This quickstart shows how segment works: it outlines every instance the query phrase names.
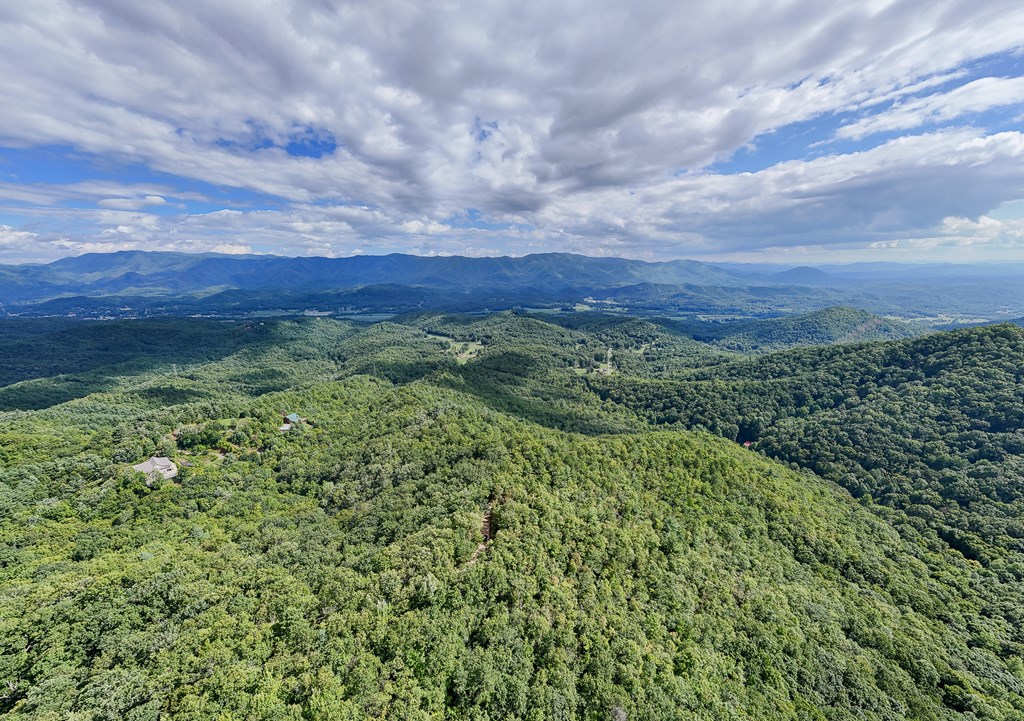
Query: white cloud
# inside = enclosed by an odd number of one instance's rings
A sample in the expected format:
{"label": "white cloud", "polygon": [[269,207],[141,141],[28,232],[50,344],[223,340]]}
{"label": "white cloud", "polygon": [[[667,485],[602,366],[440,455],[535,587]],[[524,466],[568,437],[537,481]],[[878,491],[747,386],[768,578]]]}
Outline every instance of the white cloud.
{"label": "white cloud", "polygon": [[[556,250],[663,257],[876,241],[934,235],[945,216],[978,217],[1000,203],[1021,197],[1019,135],[958,131],[907,137],[858,153],[805,160],[803,154],[750,175],[718,175],[707,168],[750,144],[770,145],[774,133],[791,124],[853,111],[866,114],[837,132],[846,139],[952,121],[1024,99],[1021,78],[981,78],[954,89],[931,92],[966,79],[965,62],[1021,48],[1024,6],[1012,0],[874,0],[862,3],[810,0],[690,4],[665,1],[635,5],[602,0],[537,3],[488,0],[470,4],[203,1],[42,0],[0,6],[0,96],[5,98],[0,147],[67,147],[113,165],[137,164],[172,177],[165,183],[0,183],[9,210],[47,226],[34,238],[51,252],[66,248],[45,238],[88,244],[115,237],[145,248],[205,249],[240,246],[262,252],[341,254],[403,250],[429,253]],[[279,200],[273,209],[248,210],[240,202],[219,213],[150,213],[159,206],[210,200],[194,186],[199,183],[258,192]],[[336,149],[318,158],[289,156],[287,143],[311,138],[335,141]],[[486,231],[460,227],[466,209],[478,208],[495,227]],[[72,200],[93,202],[97,209],[71,208]]]}
{"label": "white cloud", "polygon": [[71,200],[82,201],[93,201],[101,207],[125,210],[141,209],[142,207],[163,205],[167,202],[164,196],[190,200],[205,200],[203,195],[192,192],[178,192],[169,187],[144,184],[134,185],[101,181],[91,181],[78,183],[64,184],[0,182],[0,199],[40,205],[52,205]]}
{"label": "white cloud", "polygon": [[163,197],[151,195],[140,198],[108,198],[100,200],[96,204],[101,207],[120,210],[138,210],[148,206],[158,206],[167,204]]}
{"label": "white cloud", "polygon": [[16,248],[32,241],[37,235],[27,231],[22,231],[6,225],[0,225],[0,247],[7,248],[13,247]]}
{"label": "white cloud", "polygon": [[[958,130],[895,139],[868,151],[823,157],[810,161],[786,161],[752,174],[691,173],[631,192],[618,188],[597,188],[552,199],[533,212],[495,214],[496,229],[469,228],[456,217],[448,222],[368,206],[293,204],[278,210],[224,209],[208,213],[168,215],[109,209],[43,209],[41,216],[57,216],[60,228],[70,225],[91,229],[78,235],[83,242],[131,239],[137,249],[212,250],[241,243],[250,251],[302,255],[350,255],[369,246],[373,252],[415,252],[425,254],[473,254],[482,250],[518,254],[556,249],[593,254],[662,258],[685,256],[735,257],[738,253],[776,257],[786,248],[806,253],[825,246],[872,250],[901,247],[939,236],[949,217],[977,218],[990,207],[1024,195],[1024,134],[1009,132],[989,136]],[[965,235],[981,235],[981,226],[965,228]],[[1010,236],[997,236],[988,246],[993,247]]]}
{"label": "white cloud", "polygon": [[212,252],[216,253],[236,255],[241,254],[253,254],[253,249],[249,246],[244,244],[232,243],[222,243],[212,247]]}
{"label": "white cloud", "polygon": [[971,113],[978,113],[996,108],[1024,104],[1024,77],[1007,78],[985,77],[971,82],[944,93],[939,93],[897,104],[884,112],[858,120],[842,127],[837,132],[837,137],[858,139],[874,133],[915,128],[930,123],[949,121]]}
{"label": "white cloud", "polygon": [[1006,246],[1020,247],[1024,246],[1024,219],[1015,219],[999,220],[982,214],[977,220],[961,217],[948,217],[943,220],[941,227],[942,236],[966,245],[995,244]]}

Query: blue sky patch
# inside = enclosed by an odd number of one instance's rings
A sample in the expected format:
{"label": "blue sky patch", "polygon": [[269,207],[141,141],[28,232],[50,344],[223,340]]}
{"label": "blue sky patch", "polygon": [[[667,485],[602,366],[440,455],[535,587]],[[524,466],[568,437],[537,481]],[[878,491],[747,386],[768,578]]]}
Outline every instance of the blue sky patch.
{"label": "blue sky patch", "polygon": [[307,127],[291,135],[285,147],[288,154],[294,157],[320,158],[326,155],[332,155],[336,150],[338,146],[335,136],[326,130]]}

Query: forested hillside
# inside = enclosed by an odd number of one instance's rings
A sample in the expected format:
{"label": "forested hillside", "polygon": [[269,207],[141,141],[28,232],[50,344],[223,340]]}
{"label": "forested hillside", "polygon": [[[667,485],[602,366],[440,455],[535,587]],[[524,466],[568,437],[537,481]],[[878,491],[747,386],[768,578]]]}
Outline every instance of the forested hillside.
{"label": "forested hillside", "polygon": [[[235,323],[196,320],[108,322],[8,321],[0,348],[0,713],[36,719],[1019,719],[1024,716],[1024,548],[1021,544],[1024,330],[1006,324],[904,340],[795,350],[745,358],[699,342],[667,324],[574,313],[549,321],[517,314],[470,316],[421,314],[370,325],[318,319]],[[176,478],[147,478],[130,466],[156,454],[178,464]],[[282,431],[287,413],[302,419]]]}
{"label": "forested hillside", "polygon": [[904,510],[934,528],[963,552],[982,561],[1010,561],[1015,577],[1024,572],[1016,556],[1006,556],[1005,549],[1024,552],[1024,484],[1024,331],[1014,325],[1002,325],[936,334],[910,341],[801,350],[711,365],[685,372],[681,378],[645,380],[620,376],[595,378],[590,382],[601,397],[619,402],[657,424],[703,427],[734,440],[750,441],[762,452],[809,469],[846,487],[849,491]]}
{"label": "forested hillside", "polygon": [[807,345],[826,345],[878,340],[891,340],[908,338],[921,334],[920,330],[906,323],[874,315],[854,308],[837,306],[806,314],[778,318],[720,323],[674,322],[669,324],[672,328],[724,349],[743,352],[776,350]]}

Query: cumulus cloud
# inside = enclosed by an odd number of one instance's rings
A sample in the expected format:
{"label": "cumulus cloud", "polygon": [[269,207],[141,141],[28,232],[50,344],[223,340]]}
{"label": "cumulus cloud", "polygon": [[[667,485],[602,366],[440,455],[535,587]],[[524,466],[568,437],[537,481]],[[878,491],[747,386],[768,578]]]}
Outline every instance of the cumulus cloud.
{"label": "cumulus cloud", "polygon": [[[449,252],[561,250],[660,257],[760,251],[782,247],[927,236],[948,216],[974,217],[1021,193],[1018,134],[948,131],[911,136],[862,151],[814,158],[806,148],[746,175],[710,171],[743,147],[766,147],[784,127],[858,114],[835,133],[847,140],[966,119],[972,114],[1020,100],[1020,78],[967,78],[971,61],[1021,49],[1024,6],[1010,0],[958,0],[788,1],[682,4],[667,0],[630,6],[608,0],[533,3],[487,0],[472,4],[170,0],[40,0],[0,6],[0,93],[5,99],[0,146],[25,149],[57,147],[115,168],[142,167],[162,178],[160,183],[0,181],[6,211],[43,223],[50,235],[87,247],[114,238],[148,248],[240,247],[297,254],[349,254],[359,249]],[[169,211],[171,203],[212,203],[201,187],[226,189],[228,211]],[[238,191],[267,198],[255,209]]]}
{"label": "cumulus cloud", "polygon": [[948,217],[943,220],[941,227],[942,236],[964,245],[995,244],[1017,248],[1024,247],[1024,219],[1010,219],[1002,220],[983,215],[976,220],[962,217]]}
{"label": "cumulus cloud", "polygon": [[35,237],[34,233],[18,230],[10,226],[4,225],[0,225],[0,247],[17,247],[29,242]]}

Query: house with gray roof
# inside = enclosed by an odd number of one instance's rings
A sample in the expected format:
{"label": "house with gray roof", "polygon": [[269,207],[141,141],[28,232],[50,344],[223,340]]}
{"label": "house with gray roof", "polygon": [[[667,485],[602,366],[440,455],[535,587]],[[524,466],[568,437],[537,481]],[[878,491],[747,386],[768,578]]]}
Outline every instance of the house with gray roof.
{"label": "house with gray roof", "polygon": [[147,483],[159,478],[166,480],[176,477],[178,473],[178,468],[168,457],[152,457],[143,462],[132,466],[134,470],[144,473],[147,477]]}

